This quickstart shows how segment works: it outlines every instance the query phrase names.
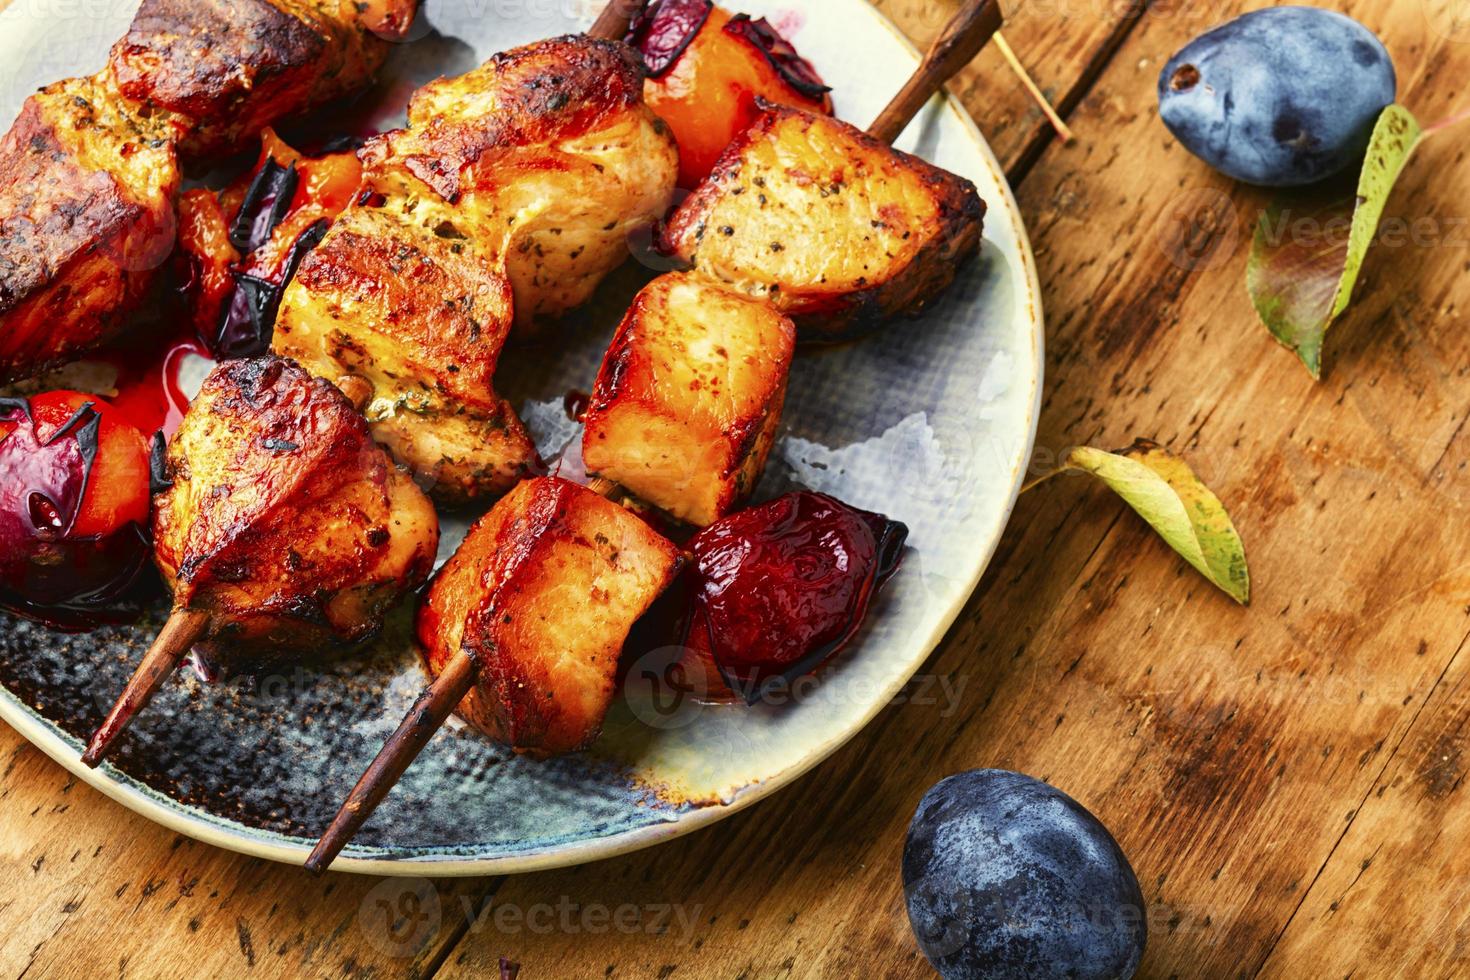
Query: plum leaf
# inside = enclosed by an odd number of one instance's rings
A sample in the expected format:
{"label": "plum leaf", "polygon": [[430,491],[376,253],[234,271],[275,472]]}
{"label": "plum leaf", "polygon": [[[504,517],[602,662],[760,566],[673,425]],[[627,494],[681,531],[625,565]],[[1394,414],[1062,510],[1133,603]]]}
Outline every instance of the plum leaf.
{"label": "plum leaf", "polygon": [[1258,221],[1247,266],[1247,287],[1259,317],[1278,341],[1296,353],[1315,379],[1320,379],[1323,341],[1328,328],[1348,307],[1357,278],[1395,183],[1425,133],[1410,111],[1397,104],[1386,107],[1377,119],[1355,190],[1334,183],[1275,199]]}
{"label": "plum leaf", "polygon": [[1224,506],[1182,459],[1152,441],[1139,440],[1129,447],[1112,453],[1088,447],[1073,448],[1064,460],[1062,469],[1091,473],[1113,490],[1163,538],[1165,542],[1211,582],[1244,606],[1249,604],[1250,582],[1243,544]]}

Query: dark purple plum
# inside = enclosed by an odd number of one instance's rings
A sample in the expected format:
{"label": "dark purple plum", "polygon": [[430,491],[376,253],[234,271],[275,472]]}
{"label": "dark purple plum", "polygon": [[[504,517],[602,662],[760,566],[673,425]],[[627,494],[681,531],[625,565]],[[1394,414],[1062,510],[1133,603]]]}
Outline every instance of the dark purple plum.
{"label": "dark purple plum", "polygon": [[1267,186],[1297,186],[1314,183],[1339,172],[1362,157],[1379,113],[1396,98],[1396,74],[1389,54],[1375,34],[1354,20],[1334,11],[1303,7],[1275,7],[1250,12],[1196,38],[1169,60],[1160,74],[1158,92],[1162,120],[1184,147],[1216,169],[1243,182]]}
{"label": "dark purple plum", "polygon": [[902,875],[909,918],[920,948],[946,980],[1031,980],[1040,976],[1081,980],[1119,980],[1133,976],[1144,951],[1147,930],[1143,896],[1129,862],[1107,829],[1086,809],[1059,790],[1029,776],[1002,770],[973,770],[942,779],[925,794],[911,822],[902,858]]}

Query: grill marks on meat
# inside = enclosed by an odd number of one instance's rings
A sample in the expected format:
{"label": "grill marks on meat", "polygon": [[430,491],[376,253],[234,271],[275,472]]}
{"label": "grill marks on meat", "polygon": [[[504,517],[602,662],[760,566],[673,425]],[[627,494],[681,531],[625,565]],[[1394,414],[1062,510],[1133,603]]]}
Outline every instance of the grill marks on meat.
{"label": "grill marks on meat", "polygon": [[626,236],[632,228],[652,222],[668,205],[677,169],[677,152],[666,129],[641,103],[641,75],[626,46],[579,36],[554,39],[504,52],[463,76],[426,85],[410,101],[409,128],[377,137],[363,148],[364,192],[339,218],[284,292],[273,348],[334,383],[365,378],[372,390],[365,409],[375,434],[447,505],[503,493],[537,464],[534,446],[513,411],[494,391],[492,379],[500,351],[512,328],[579,305],[627,254]]}
{"label": "grill marks on meat", "polygon": [[287,651],[322,646],[333,648],[367,639],[379,629],[383,613],[396,599],[428,578],[437,546],[437,519],[427,499],[370,438],[366,424],[337,390],[283,358],[267,357],[224,362],[210,375],[167,450],[162,467],[172,484],[154,499],[156,562],[174,593],[176,607],[210,611],[212,635],[206,654],[255,662],[273,659]]}
{"label": "grill marks on meat", "polygon": [[480,668],[474,685],[458,706],[457,714],[489,737],[536,757],[584,749],[597,738],[615,690],[619,656],[632,626],[672,581],[680,565],[679,550],[632,513],[585,488],[553,477],[523,481],[471,529],[464,542],[439,573],[418,616],[417,631],[429,671],[437,677],[462,650],[474,657]]}
{"label": "grill marks on meat", "polygon": [[163,110],[188,118],[180,144],[185,157],[212,156],[238,148],[270,123],[336,99],[366,84],[385,59],[391,45],[372,31],[374,25],[397,34],[407,30],[416,5],[414,0],[394,0],[367,22],[358,3],[342,0],[144,0],[126,36],[113,47],[110,66],[121,92],[147,112]]}
{"label": "grill marks on meat", "polygon": [[95,76],[60,81],[28,99],[0,146],[0,383],[26,377],[81,355],[112,338],[150,292],[170,248],[175,228],[174,206],[180,180],[178,159],[238,151],[272,121],[308,110],[366,84],[412,19],[418,0],[144,0],[128,34],[114,47],[109,65]]}
{"label": "grill marks on meat", "polygon": [[577,36],[552,39],[501,53],[462,77],[432,82],[414,95],[409,108],[409,129],[384,137],[381,154],[430,187],[440,199],[478,215],[496,254],[504,256],[514,293],[517,329],[523,333],[584,303],[604,277],[626,259],[628,235],[662,217],[672,198],[678,164],[677,148],[667,126],[642,103],[643,70],[627,45]]}
{"label": "grill marks on meat", "polygon": [[726,150],[711,175],[677,210],[663,230],[661,248],[691,264],[700,274],[769,300],[795,321],[805,341],[837,341],[869,330],[895,314],[919,312],[924,303],[952,282],[958,267],[977,251],[985,208],[972,182],[892,148],[839,120],[789,107],[762,104],[762,118]]}
{"label": "grill marks on meat", "polygon": [[73,79],[50,86],[26,101],[16,122],[0,142],[0,382],[23,377],[75,357],[112,335],[150,293],[156,275],[172,248],[175,228],[173,203],[181,178],[167,129],[133,117],[103,80]]}
{"label": "grill marks on meat", "polygon": [[363,407],[376,440],[387,446],[440,501],[452,504],[507,490],[536,462],[535,446],[511,407],[495,394],[491,380],[512,320],[512,296],[502,263],[480,253],[466,216],[430,199],[416,199],[396,180],[380,178],[371,185],[382,195],[382,206],[354,206],[338,218],[320,246],[308,255],[283,298],[272,348],[297,359],[313,374],[338,383],[351,376],[371,385],[371,398]]}

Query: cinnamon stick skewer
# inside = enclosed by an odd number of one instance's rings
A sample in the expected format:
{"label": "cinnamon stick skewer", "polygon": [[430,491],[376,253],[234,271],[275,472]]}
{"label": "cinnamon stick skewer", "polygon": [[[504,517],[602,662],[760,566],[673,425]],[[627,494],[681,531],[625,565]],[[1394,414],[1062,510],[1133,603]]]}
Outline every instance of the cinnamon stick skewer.
{"label": "cinnamon stick skewer", "polygon": [[[309,873],[319,874],[326,869],[359,830],[473,685],[480,667],[472,655],[460,649],[421,696],[369,766],[303,865]],[[971,0],[946,27],[910,80],[875,123],[869,132],[888,143],[896,136],[939,88],[976,54],[1001,26],[1002,18],[997,0]],[[597,478],[588,487],[606,497],[618,488],[613,481]],[[601,24],[625,0],[614,0],[597,22]]]}
{"label": "cinnamon stick skewer", "polygon": [[[175,608],[102,725],[96,730],[82,756],[83,762],[91,768],[98,765],[128,726],[134,716],[148,704],[167,678],[186,657],[190,649],[207,634],[210,623],[209,614],[184,608]],[[590,37],[619,41],[625,34],[631,19],[642,6],[642,0],[611,0],[588,32]],[[348,396],[360,410],[364,399],[348,384]]]}
{"label": "cinnamon stick skewer", "polygon": [[1004,16],[1000,0],[968,0],[931,45],[918,69],[868,128],[869,134],[885,143],[891,144],[928,101],[945,83],[974,58],[1002,26]]}
{"label": "cinnamon stick skewer", "polygon": [[85,765],[95,769],[137,713],[147,705],[166,679],[171,675],[195,643],[203,637],[208,627],[210,618],[208,613],[182,608],[175,608],[99,728],[94,732],[81,758]]}

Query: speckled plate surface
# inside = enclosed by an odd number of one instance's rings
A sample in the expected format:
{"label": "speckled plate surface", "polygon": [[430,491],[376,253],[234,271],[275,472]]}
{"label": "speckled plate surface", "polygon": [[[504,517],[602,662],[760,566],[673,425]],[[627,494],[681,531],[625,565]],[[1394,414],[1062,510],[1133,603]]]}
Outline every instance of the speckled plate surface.
{"label": "speckled plate surface", "polygon": [[[898,144],[974,181],[989,207],[981,256],[931,310],[860,343],[798,357],[791,379],[782,432],[760,492],[764,498],[803,485],[903,520],[912,529],[905,565],[879,598],[858,641],[787,702],[747,708],[676,697],[637,664],[593,751],[547,763],[515,758],[454,721],[436,738],[334,867],[376,874],[491,874],[570,865],[633,850],[707,825],[795,780],[847,740],[893,699],[937,643],[975,587],[1011,511],[1034,435],[1041,376],[1042,323],[1035,269],[1020,217],[995,159],[970,119],[953,103],[935,99]],[[73,637],[0,616],[0,716],[74,773],[125,805],[183,834],[238,851],[297,864],[426,680],[408,641],[403,612],[373,650],[338,663],[207,685],[180,671],[125,737],[113,763],[93,772],[77,761],[83,741],[122,686],[161,619]],[[393,125],[411,89],[433,76],[463,72],[499,49],[586,26],[600,0],[429,0],[420,31],[394,54],[378,89],[316,130]],[[872,119],[919,62],[913,47],[864,0],[740,0],[735,7],[773,20],[833,85],[838,115],[863,125]],[[96,70],[131,18],[135,0],[17,0],[0,14],[0,119],[8,125],[28,91],[53,79]],[[544,453],[553,454],[574,432],[561,407],[565,391],[588,387],[625,303],[653,270],[629,261],[554,342],[506,353],[498,384],[521,408]],[[446,552],[460,536],[446,526]]]}

